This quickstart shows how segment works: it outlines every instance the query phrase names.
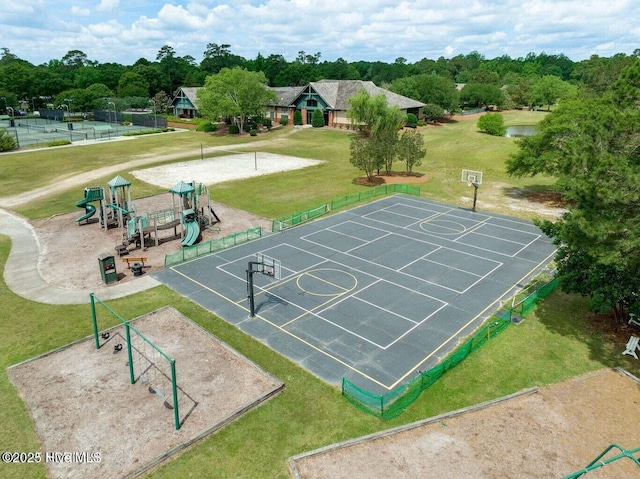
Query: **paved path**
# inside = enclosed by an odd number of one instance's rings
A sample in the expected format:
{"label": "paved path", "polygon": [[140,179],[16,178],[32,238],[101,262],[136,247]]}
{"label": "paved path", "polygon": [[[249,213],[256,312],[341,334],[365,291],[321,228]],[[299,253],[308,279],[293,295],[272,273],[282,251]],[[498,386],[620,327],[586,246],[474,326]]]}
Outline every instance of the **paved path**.
{"label": "paved path", "polygon": [[[137,293],[162,284],[149,275],[145,275],[130,282],[97,288],[93,290],[75,290],[63,288],[48,283],[41,277],[37,266],[40,247],[35,230],[26,219],[3,208],[12,208],[39,197],[43,197],[64,188],[87,184],[94,180],[122,170],[173,159],[188,158],[201,153],[200,149],[162,156],[143,155],[132,161],[112,165],[64,179],[52,179],[50,185],[9,197],[0,198],[0,234],[9,236],[12,241],[12,247],[4,271],[4,279],[8,287],[16,294],[27,299],[48,304],[81,304],[90,302],[89,293],[93,292],[102,300],[109,300]],[[205,152],[263,146],[283,138],[241,144],[205,148]],[[299,130],[294,128],[287,136]]]}
{"label": "paved path", "polygon": [[162,283],[147,275],[126,283],[98,288],[92,291],[88,290],[71,290],[52,285],[44,281],[40,275],[37,266],[38,257],[40,252],[39,244],[36,233],[31,225],[27,220],[20,216],[0,208],[0,232],[10,237],[12,241],[12,247],[4,271],[4,279],[8,287],[15,293],[27,299],[48,304],[80,304],[90,302],[89,293],[93,292],[102,300],[109,300],[140,292]]}

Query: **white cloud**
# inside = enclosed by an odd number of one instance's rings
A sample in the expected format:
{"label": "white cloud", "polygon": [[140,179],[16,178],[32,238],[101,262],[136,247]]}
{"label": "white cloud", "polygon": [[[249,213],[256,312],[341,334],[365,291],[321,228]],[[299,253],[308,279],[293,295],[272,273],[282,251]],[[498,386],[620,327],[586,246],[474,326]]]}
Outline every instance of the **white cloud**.
{"label": "white cloud", "polygon": [[98,11],[103,12],[112,12],[118,9],[119,5],[119,0],[101,0],[99,4],[96,8]]}
{"label": "white cloud", "polygon": [[[133,63],[143,55],[152,60],[163,44],[171,44],[180,56],[192,55],[199,62],[208,43],[229,44],[233,53],[252,60],[258,54],[280,54],[290,61],[296,58],[299,51],[322,54],[321,59],[330,61],[342,57],[348,61],[365,60],[394,61],[398,56],[413,62],[425,57],[434,59],[477,51],[487,58],[508,54],[516,59],[530,52],[563,53],[576,61],[596,53],[602,56],[631,52],[640,45],[640,2],[634,0],[469,0],[462,2],[455,0],[321,0],[179,0],[165,1],[137,0],[126,2],[103,0],[86,3],[69,0],[20,2],[0,0],[0,29],[3,33],[3,44],[21,58],[38,63],[61,57],[71,48],[81,49],[90,58],[103,62]],[[34,27],[56,31],[55,41],[49,42],[47,49],[41,49],[41,38],[33,34]],[[82,31],[82,45],[77,40],[77,31]],[[108,50],[103,45],[107,38],[111,44]]]}
{"label": "white cloud", "polygon": [[81,8],[75,5],[71,7],[71,14],[75,16],[89,16],[91,12],[89,8]]}

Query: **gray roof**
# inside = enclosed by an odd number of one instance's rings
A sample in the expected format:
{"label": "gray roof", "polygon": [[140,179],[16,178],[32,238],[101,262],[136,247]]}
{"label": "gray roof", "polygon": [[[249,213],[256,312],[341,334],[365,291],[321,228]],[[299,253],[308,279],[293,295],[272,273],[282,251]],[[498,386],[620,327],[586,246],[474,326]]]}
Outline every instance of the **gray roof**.
{"label": "gray roof", "polygon": [[276,101],[275,106],[288,107],[291,105],[305,87],[270,87],[271,90],[275,92],[278,98],[277,103]]}
{"label": "gray roof", "polygon": [[181,91],[189,100],[193,105],[197,107],[197,92],[201,87],[180,87],[177,92],[173,100],[174,103],[180,92]]}
{"label": "gray roof", "polygon": [[310,85],[328,104],[332,109],[345,111],[350,109],[348,99],[356,95],[359,91],[363,89],[373,96],[380,94],[384,94],[387,100],[388,106],[396,106],[401,109],[418,108],[425,106],[425,104],[412,99],[392,92],[377,86],[372,81],[350,80],[322,80],[318,82],[311,82]]}
{"label": "gray roof", "polygon": [[[313,82],[301,87],[270,87],[276,94],[278,98],[275,106],[288,107],[293,105],[298,97],[309,84],[324,100],[330,109],[346,111],[350,109],[348,99],[356,95],[362,88],[373,96],[383,93],[389,106],[396,106],[402,110],[423,107],[423,103],[379,87],[370,81],[352,80],[322,80],[317,82]],[[183,87],[179,89],[196,107],[197,92],[201,87]]]}

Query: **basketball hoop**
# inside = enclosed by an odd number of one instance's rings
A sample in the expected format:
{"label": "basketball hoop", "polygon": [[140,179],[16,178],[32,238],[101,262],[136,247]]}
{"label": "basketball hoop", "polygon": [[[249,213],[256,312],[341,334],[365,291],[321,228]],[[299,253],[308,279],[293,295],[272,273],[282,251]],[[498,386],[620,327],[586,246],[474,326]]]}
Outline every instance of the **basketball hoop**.
{"label": "basketball hoop", "polygon": [[468,187],[471,187],[473,185],[473,181],[470,179],[468,179],[467,183]]}

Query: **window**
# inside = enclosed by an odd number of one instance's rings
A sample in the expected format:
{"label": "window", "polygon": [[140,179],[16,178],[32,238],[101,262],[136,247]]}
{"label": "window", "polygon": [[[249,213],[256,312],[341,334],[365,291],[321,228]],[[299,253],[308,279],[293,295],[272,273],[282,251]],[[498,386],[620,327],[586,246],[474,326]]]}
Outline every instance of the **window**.
{"label": "window", "polygon": [[306,103],[307,107],[317,107],[317,100],[313,99],[307,99]]}

